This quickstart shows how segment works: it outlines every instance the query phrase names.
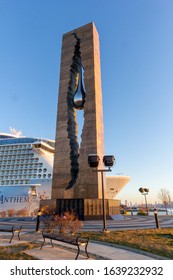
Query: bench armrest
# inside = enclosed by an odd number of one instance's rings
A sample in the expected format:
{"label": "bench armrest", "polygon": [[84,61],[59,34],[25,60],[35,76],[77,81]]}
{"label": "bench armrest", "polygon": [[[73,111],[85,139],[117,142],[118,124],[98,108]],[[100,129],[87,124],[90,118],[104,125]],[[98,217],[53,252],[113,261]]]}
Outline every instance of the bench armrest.
{"label": "bench armrest", "polygon": [[14,226],[12,227],[13,231],[19,230],[20,232],[22,228],[22,226]]}
{"label": "bench armrest", "polygon": [[76,241],[76,243],[88,243],[89,241],[89,237],[83,237],[77,236]]}

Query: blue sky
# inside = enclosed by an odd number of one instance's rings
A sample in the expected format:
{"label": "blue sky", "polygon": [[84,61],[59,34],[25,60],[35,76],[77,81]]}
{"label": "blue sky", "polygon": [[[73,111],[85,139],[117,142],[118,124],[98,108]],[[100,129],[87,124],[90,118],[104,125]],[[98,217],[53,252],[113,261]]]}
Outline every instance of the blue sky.
{"label": "blue sky", "polygon": [[24,135],[54,139],[57,108],[60,62],[62,34],[93,21],[99,33],[101,53],[101,64],[105,141],[105,154],[114,154],[116,158],[116,164],[113,169],[113,174],[121,173],[131,175],[131,180],[118,197],[124,201],[140,202],[144,199],[137,189],[142,186],[147,186],[150,190],[147,200],[153,202],[158,201],[157,195],[160,189],[165,188],[169,190],[173,199],[173,110],[173,38],[172,34],[173,26],[173,0],[110,0],[104,1],[100,0],[74,1],[66,0],[62,1],[54,0],[0,0],[0,92],[1,96],[0,117],[0,132],[9,132],[9,126],[22,131]]}

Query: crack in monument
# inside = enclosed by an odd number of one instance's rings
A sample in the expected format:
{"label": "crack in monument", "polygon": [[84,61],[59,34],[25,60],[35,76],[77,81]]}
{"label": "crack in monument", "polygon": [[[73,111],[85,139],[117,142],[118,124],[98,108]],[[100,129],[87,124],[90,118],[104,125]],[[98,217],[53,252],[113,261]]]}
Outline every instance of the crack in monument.
{"label": "crack in monument", "polygon": [[79,172],[79,164],[78,160],[79,156],[79,145],[77,135],[77,127],[76,114],[75,110],[82,110],[84,109],[85,97],[86,93],[84,83],[84,70],[81,61],[80,44],[80,40],[74,32],[73,34],[76,39],[76,42],[74,50],[74,54],[72,59],[72,63],[70,69],[70,79],[68,87],[67,98],[68,117],[67,126],[68,138],[70,139],[69,143],[70,147],[70,152],[71,170],[70,168],[71,176],[71,180],[70,180],[66,189],[70,189],[73,187],[77,180]]}

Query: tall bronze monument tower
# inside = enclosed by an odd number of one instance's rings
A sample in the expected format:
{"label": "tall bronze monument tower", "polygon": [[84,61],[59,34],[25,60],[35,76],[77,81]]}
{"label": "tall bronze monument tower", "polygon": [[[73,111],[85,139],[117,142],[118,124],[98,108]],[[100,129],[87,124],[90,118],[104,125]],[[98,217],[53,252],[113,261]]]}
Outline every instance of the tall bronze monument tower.
{"label": "tall bronze monument tower", "polygon": [[[56,131],[55,152],[52,189],[52,202],[56,203],[57,207],[59,211],[66,210],[68,207],[73,208],[77,207],[83,210],[84,215],[96,215],[101,214],[101,201],[102,195],[100,174],[92,171],[88,164],[88,154],[97,154],[102,158],[104,151],[104,130],[103,123],[102,100],[101,74],[100,67],[100,58],[99,37],[94,23],[90,23],[86,25],[69,32],[63,35],[60,71],[60,75]],[[83,110],[84,122],[81,138],[81,144],[79,145],[77,136],[78,126],[76,117],[77,109]],[[78,90],[83,93],[80,101],[77,97]]]}

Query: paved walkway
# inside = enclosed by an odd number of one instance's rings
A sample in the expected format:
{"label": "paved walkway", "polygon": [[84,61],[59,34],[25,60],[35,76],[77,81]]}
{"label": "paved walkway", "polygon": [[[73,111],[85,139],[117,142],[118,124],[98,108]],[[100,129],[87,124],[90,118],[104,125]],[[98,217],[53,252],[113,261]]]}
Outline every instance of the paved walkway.
{"label": "paved walkway", "polygon": [[[83,247],[81,249],[81,253],[78,258],[80,260],[100,260],[102,259],[109,260],[161,260],[162,258],[158,256],[136,250],[127,249],[120,246],[116,246],[99,242],[90,241],[88,245],[88,252],[90,257],[91,258],[87,259]],[[74,260],[77,252],[75,247],[68,244],[54,241],[55,247],[53,247],[48,243],[44,246],[42,250],[40,250],[40,247],[25,251],[25,253],[41,260]],[[21,241],[19,241],[15,238],[13,239],[11,244],[9,244],[9,239],[7,239],[8,235],[6,235],[4,239],[4,234],[0,236],[0,246],[10,246],[16,244],[24,243],[30,241],[42,244],[41,243],[43,240],[40,233],[21,233]]]}

